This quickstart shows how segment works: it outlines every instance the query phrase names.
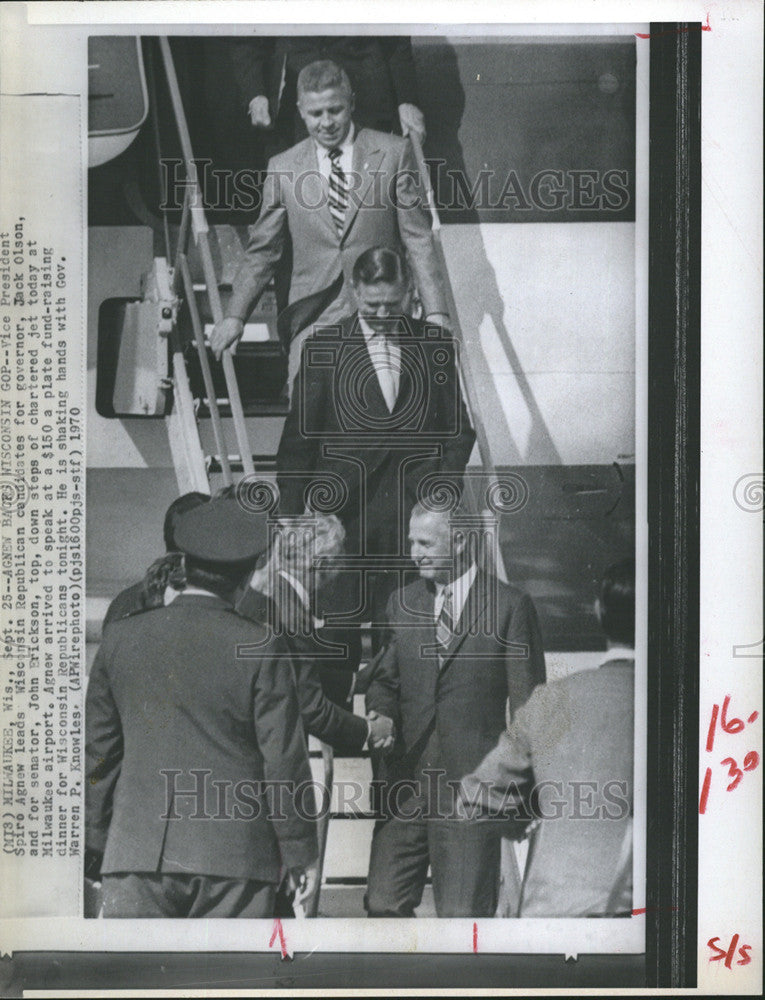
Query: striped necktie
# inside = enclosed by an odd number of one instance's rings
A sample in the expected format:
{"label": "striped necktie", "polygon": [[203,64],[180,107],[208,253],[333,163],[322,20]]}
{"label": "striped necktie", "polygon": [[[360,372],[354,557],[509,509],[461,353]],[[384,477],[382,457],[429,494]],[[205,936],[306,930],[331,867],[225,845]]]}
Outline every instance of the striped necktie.
{"label": "striped necktie", "polygon": [[452,592],[450,587],[445,587],[443,595],[443,602],[439,616],[436,622],[436,639],[439,649],[439,666],[441,666],[444,659],[447,655],[454,633],[453,611],[452,598]]}
{"label": "striped necktie", "polygon": [[331,161],[331,167],[329,179],[329,206],[338,234],[342,234],[348,202],[348,183],[346,175],[340,165],[341,148],[336,147],[328,153]]}

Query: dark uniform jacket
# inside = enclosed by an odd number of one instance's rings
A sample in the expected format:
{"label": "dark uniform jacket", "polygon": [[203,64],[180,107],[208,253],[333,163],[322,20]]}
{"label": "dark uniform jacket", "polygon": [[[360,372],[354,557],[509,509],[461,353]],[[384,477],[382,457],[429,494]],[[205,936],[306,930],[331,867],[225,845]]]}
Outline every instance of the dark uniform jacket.
{"label": "dark uniform jacket", "polygon": [[279,882],[282,868],[309,865],[318,856],[314,823],[296,812],[293,797],[282,792],[281,820],[269,820],[268,793],[259,782],[310,782],[310,772],[291,665],[276,643],[266,645],[256,658],[241,658],[236,650],[261,637],[264,630],[236,615],[224,601],[214,596],[182,594],[169,606],[113,622],[106,631],[90,675],[86,707],[86,847],[105,852],[102,871],[195,874]]}

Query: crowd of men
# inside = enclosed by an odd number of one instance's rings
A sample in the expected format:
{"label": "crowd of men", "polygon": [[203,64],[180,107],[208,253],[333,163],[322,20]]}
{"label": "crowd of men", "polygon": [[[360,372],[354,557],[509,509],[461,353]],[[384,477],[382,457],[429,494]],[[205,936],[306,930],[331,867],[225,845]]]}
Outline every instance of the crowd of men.
{"label": "crowd of men", "polygon": [[[634,563],[623,561],[604,577],[599,612],[611,650],[602,667],[547,684],[540,626],[531,597],[497,578],[492,550],[459,499],[475,436],[460,387],[459,367],[427,213],[413,188],[416,171],[408,139],[357,125],[349,75],[332,60],[304,62],[295,80],[298,113],[309,135],[270,161],[261,216],[254,225],[226,315],[210,342],[218,356],[240,339],[249,311],[292,243],[290,298],[279,328],[290,353],[291,400],[277,455],[278,501],[265,511],[245,484],[217,495],[189,494],[174,502],[165,518],[165,555],[111,604],[89,680],[87,706],[86,876],[103,881],[103,916],[270,916],[286,905],[309,908],[318,881],[316,811],[306,746],[309,734],[342,752],[372,751],[377,822],[371,849],[365,907],[370,916],[414,916],[430,869],[438,916],[493,916],[497,909],[502,837],[533,836],[535,846],[512,915],[593,916],[627,914],[631,897],[632,730],[634,659]],[[402,131],[425,128],[415,104],[398,100]],[[371,628],[373,657],[362,666],[361,626]],[[273,111],[256,100],[247,107],[254,122]],[[354,695],[366,696],[366,715],[353,713]],[[283,68],[298,53],[282,53]]]}

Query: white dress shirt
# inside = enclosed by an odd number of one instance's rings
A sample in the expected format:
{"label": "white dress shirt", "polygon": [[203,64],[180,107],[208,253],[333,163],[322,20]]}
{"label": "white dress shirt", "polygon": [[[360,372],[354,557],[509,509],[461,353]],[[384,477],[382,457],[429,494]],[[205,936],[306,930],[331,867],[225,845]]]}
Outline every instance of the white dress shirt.
{"label": "white dress shirt", "polygon": [[316,618],[311,611],[309,595],[301,581],[285,570],[279,570],[279,575],[290,584],[296,593],[304,609],[309,613],[314,628],[322,628],[325,620]]}
{"label": "white dress shirt", "polygon": [[376,374],[385,400],[389,410],[393,410],[398,395],[401,371],[401,349],[398,343],[383,334],[379,334],[370,327],[364,318],[360,316],[359,321]]}
{"label": "white dress shirt", "polygon": [[[337,162],[347,178],[352,172],[353,164],[353,147],[355,135],[355,129],[352,122],[346,139],[338,147],[342,152]],[[320,144],[314,140],[317,156],[319,171],[328,185],[332,166],[332,161],[329,155],[330,150]]]}
{"label": "white dress shirt", "polygon": [[436,591],[434,606],[434,617],[437,621],[440,616],[444,601],[444,592],[447,586],[451,589],[452,599],[452,620],[455,626],[460,620],[469,592],[475,581],[477,573],[477,565],[473,562],[468,570],[455,580],[448,584],[435,583]]}

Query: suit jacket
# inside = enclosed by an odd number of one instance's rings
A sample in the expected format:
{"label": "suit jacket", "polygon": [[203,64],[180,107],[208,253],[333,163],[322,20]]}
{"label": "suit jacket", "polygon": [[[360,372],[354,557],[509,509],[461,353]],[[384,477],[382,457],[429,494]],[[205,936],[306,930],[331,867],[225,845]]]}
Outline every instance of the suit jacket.
{"label": "suit jacket", "polygon": [[448,312],[440,279],[430,225],[410,142],[398,137],[364,129],[357,133],[353,149],[353,175],[344,229],[339,235],[328,205],[328,186],[320,174],[315,142],[308,138],[270,160],[263,190],[263,203],[258,221],[250,228],[245,257],[234,282],[227,315],[246,319],[257,297],[274,274],[285,249],[287,236],[291,236],[293,260],[289,297],[290,304],[328,288],[343,271],[345,281],[339,295],[317,320],[333,323],[356,309],[351,280],[353,266],[362,252],[374,246],[384,246],[408,255],[425,312]]}
{"label": "suit jacket", "polygon": [[[270,631],[280,635],[288,648],[295,673],[300,711],[306,731],[334,748],[349,751],[361,750],[367,738],[367,721],[347,708],[354,670],[360,655],[358,630],[316,629],[311,616],[288,581],[278,575],[276,593],[272,599],[248,586],[235,607],[243,617],[266,624]],[[342,657],[342,646],[347,646],[349,657]]]}
{"label": "suit jacket", "polygon": [[[293,867],[308,864],[318,856],[314,823],[297,812],[291,796],[283,794],[284,821],[270,822],[267,796],[256,782],[311,781],[290,660],[272,642],[257,659],[239,658],[236,647],[261,638],[264,630],[239,617],[218,597],[182,594],[169,606],[115,622],[107,629],[92,668],[86,702],[86,847],[105,852],[102,871],[198,874],[279,882],[282,865]],[[182,795],[195,788],[200,796]],[[222,787],[226,801],[218,799]]]}
{"label": "suit jacket", "polygon": [[324,476],[329,477],[329,491],[338,493],[337,511],[348,531],[347,552],[364,537],[368,554],[399,554],[419,483],[428,474],[449,471],[461,479],[476,438],[460,390],[454,343],[445,330],[434,334],[418,320],[409,319],[401,339],[401,377],[394,411],[388,411],[357,315],[343,319],[338,329],[320,329],[304,343],[301,365],[294,386],[290,412],[285,422],[277,454],[277,477],[280,493],[280,509],[283,514],[301,514],[305,509],[307,490]]}
{"label": "suit jacket", "polygon": [[314,61],[329,59],[343,67],[347,72],[353,87],[355,100],[354,115],[361,126],[387,131],[396,128],[398,120],[398,106],[403,103],[418,104],[417,82],[410,37],[404,36],[377,37],[373,36],[291,36],[278,38],[241,39],[234,43],[231,53],[233,70],[239,89],[242,108],[245,112],[253,97],[260,95],[268,97],[272,119],[276,120],[281,112],[291,117],[295,116],[296,80],[300,70]]}
{"label": "suit jacket", "polygon": [[[457,781],[482,761],[505,727],[505,711],[508,698],[511,715],[518,711],[536,686],[545,680],[544,654],[535,608],[528,595],[479,570],[455,629],[454,637],[441,666],[435,649],[434,587],[421,578],[391,596],[386,613],[390,627],[387,644],[377,663],[366,699],[367,708],[394,718],[400,738],[393,761],[407,759],[408,776],[415,776],[425,768],[443,769],[443,780]],[[415,760],[410,757],[434,717],[436,727]]]}
{"label": "suit jacket", "polygon": [[[528,796],[524,789],[531,781],[538,788],[535,812],[543,817],[533,840],[518,915],[532,917],[579,917],[631,911],[631,853],[631,820],[633,799],[634,660],[616,659],[596,669],[580,672],[536,689],[500,739],[498,745],[462,783],[467,800],[477,799],[481,782],[490,783],[489,811],[515,811]],[[626,859],[628,876],[621,899],[610,899],[615,880]]]}

